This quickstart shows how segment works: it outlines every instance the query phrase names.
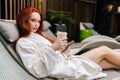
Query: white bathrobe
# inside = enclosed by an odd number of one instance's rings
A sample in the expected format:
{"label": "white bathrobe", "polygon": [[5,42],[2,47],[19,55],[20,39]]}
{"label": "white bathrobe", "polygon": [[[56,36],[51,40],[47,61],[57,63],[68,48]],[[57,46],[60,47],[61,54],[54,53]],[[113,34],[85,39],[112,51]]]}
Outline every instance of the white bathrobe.
{"label": "white bathrobe", "polygon": [[74,79],[85,78],[90,76],[94,76],[100,73],[102,69],[96,64],[92,61],[86,58],[85,58],[78,56],[74,56],[72,55],[68,57],[68,56],[64,54],[59,52],[60,51],[55,51],[50,47],[52,44],[52,43],[48,41],[48,40],[41,36],[35,33],[30,33],[32,34],[28,37],[24,38],[20,38],[17,43],[16,45],[16,49],[22,60],[24,64],[28,71],[37,77],[40,78],[48,76],[59,78],[63,78],[72,79],[72,80]]}

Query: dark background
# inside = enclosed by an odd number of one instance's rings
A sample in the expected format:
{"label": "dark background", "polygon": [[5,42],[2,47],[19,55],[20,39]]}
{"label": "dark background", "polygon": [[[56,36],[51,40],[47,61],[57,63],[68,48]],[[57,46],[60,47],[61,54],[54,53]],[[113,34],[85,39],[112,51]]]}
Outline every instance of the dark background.
{"label": "dark background", "polygon": [[110,4],[108,3],[113,4],[113,8],[114,10],[114,7],[115,3],[114,5],[115,0],[97,0],[96,9],[96,13],[95,17],[96,15],[95,20],[95,30],[99,31],[97,32],[103,35],[111,36],[110,35],[110,31],[112,18],[113,14],[113,10],[110,12],[106,9],[106,5]]}

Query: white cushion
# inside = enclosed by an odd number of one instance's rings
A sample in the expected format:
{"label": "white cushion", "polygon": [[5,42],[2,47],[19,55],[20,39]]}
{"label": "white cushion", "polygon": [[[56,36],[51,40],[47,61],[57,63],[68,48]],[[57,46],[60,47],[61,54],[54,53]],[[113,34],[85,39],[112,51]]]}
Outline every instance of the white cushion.
{"label": "white cushion", "polygon": [[[16,23],[16,20],[10,20],[0,19],[0,32],[5,39],[10,42],[12,42],[16,40],[19,36],[19,34]],[[50,23],[46,21],[43,21],[43,29],[44,31],[48,30],[49,27],[51,27]]]}
{"label": "white cushion", "polygon": [[19,36],[19,34],[16,24],[15,20],[0,20],[0,32],[6,40],[10,41],[11,42],[15,41]]}
{"label": "white cushion", "polygon": [[50,26],[51,28],[51,24],[47,21],[43,21],[43,31],[47,30],[47,28],[48,30]]}
{"label": "white cushion", "polygon": [[83,22],[83,25],[87,27],[89,29],[95,28],[93,27],[95,26],[91,23],[87,22]]}

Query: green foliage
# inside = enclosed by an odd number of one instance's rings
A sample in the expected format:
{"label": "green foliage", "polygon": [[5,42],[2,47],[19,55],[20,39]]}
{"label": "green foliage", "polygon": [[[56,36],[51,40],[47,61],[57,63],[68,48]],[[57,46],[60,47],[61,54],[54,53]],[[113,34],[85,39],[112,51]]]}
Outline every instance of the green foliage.
{"label": "green foliage", "polygon": [[70,14],[64,13],[60,11],[51,11],[50,13],[49,11],[50,20],[55,22],[59,24],[66,22],[64,21],[69,21],[71,23],[75,23],[77,21],[73,18],[72,18]]}

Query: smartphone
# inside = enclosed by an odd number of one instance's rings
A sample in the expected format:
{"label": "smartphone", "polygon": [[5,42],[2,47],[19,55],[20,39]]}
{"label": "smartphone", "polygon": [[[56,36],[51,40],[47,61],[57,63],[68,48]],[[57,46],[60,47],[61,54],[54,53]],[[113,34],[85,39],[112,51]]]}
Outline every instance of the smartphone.
{"label": "smartphone", "polygon": [[74,43],[73,39],[72,41],[68,43],[68,44],[65,48],[65,49],[60,52],[62,53],[66,50],[68,50],[66,49]]}

